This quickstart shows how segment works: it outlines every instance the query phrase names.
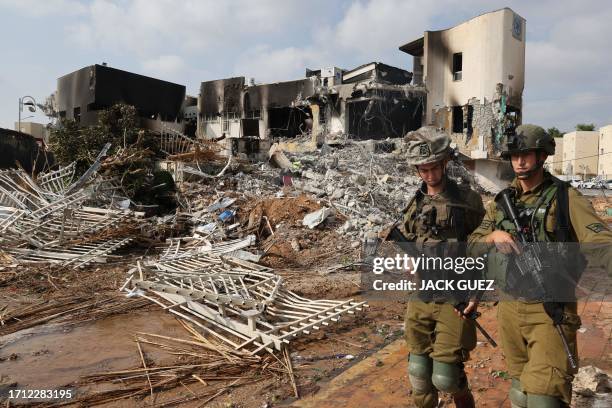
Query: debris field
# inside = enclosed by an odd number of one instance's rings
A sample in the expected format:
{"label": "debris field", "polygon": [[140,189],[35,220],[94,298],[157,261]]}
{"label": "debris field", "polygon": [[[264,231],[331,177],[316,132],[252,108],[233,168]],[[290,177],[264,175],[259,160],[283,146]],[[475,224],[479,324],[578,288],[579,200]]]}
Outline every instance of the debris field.
{"label": "debris field", "polygon": [[[148,208],[134,205],[105,169],[129,159],[124,151],[107,157],[108,145],[98,152],[89,170],[77,178],[74,164],[33,176],[21,169],[0,171],[0,390],[18,387],[75,389],[75,398],[42,403],[46,406],[273,406],[305,403],[322,389],[334,400],[340,401],[332,379],[353,371],[386,368],[385,349],[401,354],[405,301],[368,300],[360,292],[360,274],[363,269],[362,241],[377,235],[396,220],[419,185],[419,179],[404,162],[404,139],[359,142],[347,140],[300,153],[273,146],[266,162],[224,156],[209,145],[177,133],[160,139],[165,165],[176,179],[176,210],[152,216]],[[483,339],[467,366],[480,406],[500,406],[509,386],[501,355],[495,355]],[[583,304],[586,346],[582,359],[604,370],[610,370],[610,341],[603,332],[611,314],[603,299],[589,299]],[[394,365],[381,373],[401,389],[384,406],[404,406],[410,389],[406,373]],[[493,306],[483,304],[483,322],[494,336],[497,332]],[[474,183],[468,172],[456,162],[449,166],[450,176]],[[602,373],[593,368],[595,395],[603,389]],[[356,395],[363,384],[349,382],[341,393]],[[587,398],[588,381],[582,378],[581,398]],[[593,198],[603,211],[608,199]]]}

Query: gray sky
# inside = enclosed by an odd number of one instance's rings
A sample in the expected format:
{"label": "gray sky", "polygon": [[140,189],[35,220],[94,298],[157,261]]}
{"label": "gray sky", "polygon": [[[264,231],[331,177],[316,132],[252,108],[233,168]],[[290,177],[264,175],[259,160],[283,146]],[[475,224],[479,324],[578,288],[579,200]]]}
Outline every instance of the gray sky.
{"label": "gray sky", "polygon": [[[411,57],[399,51],[398,46],[422,35],[423,31],[447,28],[482,13],[508,6],[527,20],[526,69],[523,121],[571,131],[577,122],[595,123],[598,127],[612,122],[612,3],[607,1],[544,0],[540,1],[442,0],[421,1],[401,0],[326,1],[258,0],[182,0],[87,1],[65,0],[0,0],[0,127],[12,128],[18,117],[18,98],[30,94],[40,103],[54,91],[58,77],[91,64],[105,62],[113,67],[186,85],[189,94],[196,95],[201,81],[239,75],[253,77],[259,82],[288,80],[303,77],[305,68],[319,68],[325,66],[354,67],[370,61],[379,61],[411,70]],[[44,116],[37,114],[31,120],[46,123]]]}

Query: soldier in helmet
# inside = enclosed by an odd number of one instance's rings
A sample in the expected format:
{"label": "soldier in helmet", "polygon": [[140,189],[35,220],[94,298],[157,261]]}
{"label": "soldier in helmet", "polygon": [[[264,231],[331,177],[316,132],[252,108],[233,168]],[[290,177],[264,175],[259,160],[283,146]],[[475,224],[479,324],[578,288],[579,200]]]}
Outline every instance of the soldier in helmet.
{"label": "soldier in helmet", "polygon": [[[532,296],[529,286],[537,286],[533,275],[517,275],[517,268],[508,259],[516,259],[532,243],[517,243],[517,228],[521,229],[521,236],[530,236],[533,243],[543,242],[552,243],[566,242],[597,243],[589,250],[612,271],[612,252],[609,244],[612,240],[612,233],[608,227],[596,214],[589,202],[577,191],[544,170],[543,165],[547,157],[555,152],[555,140],[539,126],[521,124],[509,138],[501,157],[510,161],[516,176],[509,188],[503,191],[489,204],[481,224],[469,238],[469,251],[472,256],[479,256],[488,252],[489,274],[497,279],[502,297],[498,307],[498,320],[502,346],[512,381],[509,397],[513,408],[546,408],[569,407],[571,400],[571,382],[577,369],[572,367],[570,358],[576,355],[576,332],[581,324],[575,301],[547,296]],[[578,275],[585,265],[580,253],[569,250],[555,251],[556,264],[553,275],[541,275],[542,287],[552,287],[554,281]],[[508,213],[506,199],[513,205],[515,217]],[[568,243],[554,248],[573,248]],[[568,357],[562,336],[570,352]],[[510,218],[518,219],[518,227]],[[562,337],[554,324],[561,328]]]}
{"label": "soldier in helmet", "polygon": [[[463,364],[469,357],[469,353],[476,345],[476,330],[472,320],[462,319],[453,306],[454,300],[448,298],[448,293],[425,294],[420,292],[410,300],[405,318],[405,334],[409,350],[409,377],[412,387],[414,402],[417,407],[436,407],[438,403],[438,391],[451,393],[457,407],[474,407],[474,400],[468,385]],[[408,162],[415,166],[422,181],[420,188],[410,202],[404,216],[403,233],[410,242],[431,247],[439,243],[465,242],[469,234],[479,225],[484,213],[481,197],[467,186],[458,184],[447,176],[446,169],[450,154],[450,137],[433,127],[424,127],[412,133],[412,139],[408,143]],[[476,311],[477,301],[470,301],[464,310],[465,314]]]}

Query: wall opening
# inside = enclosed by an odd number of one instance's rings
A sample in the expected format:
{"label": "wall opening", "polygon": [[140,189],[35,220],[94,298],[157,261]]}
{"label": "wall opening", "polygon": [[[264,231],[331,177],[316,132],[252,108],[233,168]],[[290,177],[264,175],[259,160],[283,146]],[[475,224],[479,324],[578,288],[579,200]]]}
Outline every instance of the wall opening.
{"label": "wall opening", "polygon": [[80,123],[81,117],[80,107],[75,107],[73,111],[73,117],[76,123]]}
{"label": "wall opening", "polygon": [[251,137],[259,137],[259,120],[257,119],[241,119],[242,135],[242,136]]}
{"label": "wall opening", "polygon": [[463,107],[461,106],[455,106],[453,107],[452,108],[452,132],[455,133],[463,133]]}
{"label": "wall opening", "polygon": [[467,118],[466,122],[467,132],[467,137],[472,136],[473,132],[473,118],[474,108],[472,105],[468,105],[467,108]]}
{"label": "wall opening", "polygon": [[278,108],[268,108],[268,128],[270,137],[295,137],[309,132],[312,128],[312,115],[310,107],[299,108],[285,107]]}
{"label": "wall opening", "polygon": [[417,99],[413,100],[389,98],[388,100],[366,100],[353,102],[349,101],[346,105],[348,118],[348,132],[351,137],[358,139],[384,139],[390,137],[402,137],[409,131],[418,129],[422,124],[422,103]]}
{"label": "wall opening", "polygon": [[521,122],[521,110],[512,106],[508,105],[506,108],[505,122],[505,126],[504,133],[508,135],[512,134],[517,126],[519,126]]}
{"label": "wall opening", "polygon": [[462,80],[462,53],[455,53],[454,55],[453,53],[452,64],[453,80],[458,81]]}

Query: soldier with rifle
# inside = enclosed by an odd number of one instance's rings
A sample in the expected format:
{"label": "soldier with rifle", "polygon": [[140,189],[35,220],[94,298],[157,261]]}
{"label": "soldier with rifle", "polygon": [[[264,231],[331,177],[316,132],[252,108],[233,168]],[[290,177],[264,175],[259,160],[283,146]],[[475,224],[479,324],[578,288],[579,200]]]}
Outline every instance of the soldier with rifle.
{"label": "soldier with rifle", "polygon": [[[474,401],[462,364],[469,359],[469,353],[476,345],[475,319],[477,315],[477,300],[473,298],[455,299],[446,292],[430,293],[419,292],[409,302],[405,322],[405,334],[409,350],[409,377],[412,387],[414,402],[417,407],[431,408],[438,406],[438,391],[450,393],[457,407],[474,407]],[[421,249],[430,248],[449,248],[449,243],[466,242],[468,235],[479,225],[485,211],[480,196],[467,186],[458,184],[446,175],[446,166],[450,157],[450,137],[433,127],[424,127],[412,133],[412,139],[408,141],[408,162],[415,166],[423,182],[405,211],[401,228],[402,238]],[[461,309],[457,312],[454,308],[455,304]],[[397,233],[397,228],[390,231]]]}
{"label": "soldier with rifle", "polygon": [[502,348],[512,381],[509,397],[513,408],[547,408],[570,407],[573,375],[577,372],[576,333],[581,324],[575,300],[575,285],[586,264],[585,259],[571,242],[598,244],[589,246],[590,253],[612,271],[612,233],[597,215],[588,201],[566,183],[554,177],[544,170],[543,165],[547,157],[555,152],[555,141],[543,128],[533,125],[520,125],[509,137],[501,157],[510,161],[516,176],[509,187],[498,194],[488,206],[482,224],[470,235],[468,251],[473,256],[488,255],[488,278],[495,278],[501,291],[498,316]]}

